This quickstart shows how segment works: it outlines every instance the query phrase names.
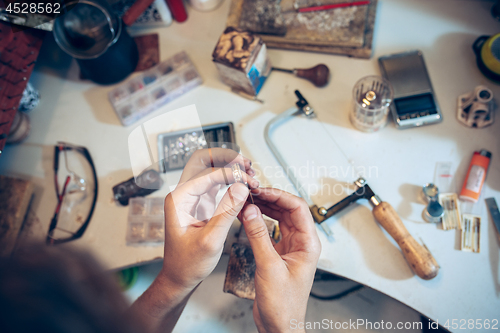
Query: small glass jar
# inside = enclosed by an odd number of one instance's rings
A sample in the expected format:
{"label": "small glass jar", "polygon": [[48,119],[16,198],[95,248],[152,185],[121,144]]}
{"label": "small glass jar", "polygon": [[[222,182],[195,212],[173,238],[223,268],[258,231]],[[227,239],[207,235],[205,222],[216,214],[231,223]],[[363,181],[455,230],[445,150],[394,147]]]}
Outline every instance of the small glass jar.
{"label": "small glass jar", "polygon": [[353,95],[354,105],[350,115],[350,119],[353,125],[358,129],[365,132],[375,132],[382,128],[386,125],[390,105],[393,99],[394,94],[392,86],[388,80],[378,76],[367,76],[360,79],[355,85],[353,89]]}

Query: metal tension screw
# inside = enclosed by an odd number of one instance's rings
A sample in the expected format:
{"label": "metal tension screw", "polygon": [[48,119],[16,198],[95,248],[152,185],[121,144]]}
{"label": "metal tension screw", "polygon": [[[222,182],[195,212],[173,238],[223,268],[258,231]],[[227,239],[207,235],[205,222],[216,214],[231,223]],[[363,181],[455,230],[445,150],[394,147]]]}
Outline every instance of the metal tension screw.
{"label": "metal tension screw", "polygon": [[354,183],[356,186],[361,188],[362,187],[366,184],[366,180],[363,178],[361,177],[357,179]]}
{"label": "metal tension screw", "polygon": [[325,216],[327,214],[327,210],[323,207],[321,207],[318,209],[318,213],[323,216]]}
{"label": "metal tension screw", "polygon": [[307,116],[308,116],[313,112],[312,108],[308,105],[304,107],[304,111]]}

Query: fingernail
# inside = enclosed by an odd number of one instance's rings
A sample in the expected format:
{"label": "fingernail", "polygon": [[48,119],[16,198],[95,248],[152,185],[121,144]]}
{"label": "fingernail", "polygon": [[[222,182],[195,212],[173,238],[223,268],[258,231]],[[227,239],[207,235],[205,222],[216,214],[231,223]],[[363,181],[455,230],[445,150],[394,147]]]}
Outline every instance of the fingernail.
{"label": "fingernail", "polygon": [[255,175],[255,171],[251,168],[250,168],[247,173],[248,175],[253,176]]}
{"label": "fingernail", "polygon": [[249,184],[251,188],[249,189],[255,189],[259,187],[260,186],[260,182],[258,180],[254,179],[250,179],[251,185],[249,182]]}
{"label": "fingernail", "polygon": [[246,207],[243,213],[243,218],[245,221],[249,221],[254,219],[257,217],[258,213],[256,206],[252,205],[250,205]]}

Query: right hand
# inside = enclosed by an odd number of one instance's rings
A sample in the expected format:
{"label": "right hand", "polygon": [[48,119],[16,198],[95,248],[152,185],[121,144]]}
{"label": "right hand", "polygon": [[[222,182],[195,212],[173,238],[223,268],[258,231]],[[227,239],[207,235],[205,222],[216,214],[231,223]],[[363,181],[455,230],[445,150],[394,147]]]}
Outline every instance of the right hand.
{"label": "right hand", "polygon": [[[286,332],[291,331],[291,321],[304,322],[308,299],[321,249],[321,245],[316,230],[308,205],[304,200],[289,193],[280,190],[269,188],[260,188],[253,191],[255,204],[245,206],[240,215],[256,261],[255,286],[256,295],[253,310],[254,319],[259,332]],[[262,213],[278,221],[282,237],[280,242],[273,245],[268,233],[266,225],[262,217]]]}

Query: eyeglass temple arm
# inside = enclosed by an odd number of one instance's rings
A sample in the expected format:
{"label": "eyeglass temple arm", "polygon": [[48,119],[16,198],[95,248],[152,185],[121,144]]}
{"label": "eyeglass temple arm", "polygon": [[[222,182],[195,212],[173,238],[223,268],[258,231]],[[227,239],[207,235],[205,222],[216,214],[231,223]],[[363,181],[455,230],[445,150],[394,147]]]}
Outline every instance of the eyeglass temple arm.
{"label": "eyeglass temple arm", "polygon": [[56,145],[53,147],[55,148],[54,155],[54,163],[53,168],[56,173],[57,173],[58,169],[59,161],[59,147],[60,146]]}
{"label": "eyeglass temple arm", "polygon": [[91,167],[93,175],[95,187],[94,185],[94,198],[89,215],[87,219],[77,231],[75,234],[75,237],[78,238],[82,236],[86,229],[89,223],[94,211],[97,200],[98,192],[98,181],[94,164],[89,152],[87,148],[83,147],[78,147],[81,149],[81,153],[86,157]]}

